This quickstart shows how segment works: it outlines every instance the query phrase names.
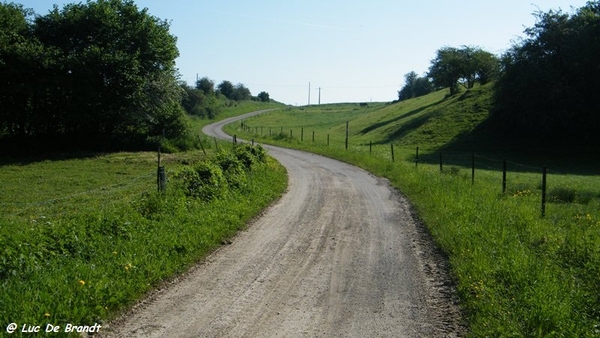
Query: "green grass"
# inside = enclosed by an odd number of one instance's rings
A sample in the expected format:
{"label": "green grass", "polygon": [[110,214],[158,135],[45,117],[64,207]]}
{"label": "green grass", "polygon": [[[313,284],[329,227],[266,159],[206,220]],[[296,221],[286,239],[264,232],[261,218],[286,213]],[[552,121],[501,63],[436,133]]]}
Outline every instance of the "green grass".
{"label": "green grass", "polygon": [[[210,141],[205,145],[207,156],[200,151],[161,155],[161,164],[166,167],[168,180],[166,193],[158,193],[156,185],[157,153],[129,153],[60,155],[38,159],[4,160],[0,167],[0,209],[0,325],[2,337],[9,323],[40,325],[43,330],[47,323],[64,327],[68,323],[79,325],[103,323],[131,305],[148,291],[186,270],[244,227],[250,219],[279,196],[288,185],[284,168],[271,158],[253,164],[252,169],[239,170],[226,176],[229,182],[213,199],[192,196],[178,173],[203,161],[232,160],[228,154],[232,144],[220,143],[220,156]],[[10,336],[23,336],[17,332]]]}
{"label": "green grass", "polygon": [[[600,335],[600,202],[600,181],[594,170],[595,162],[579,158],[518,150],[514,145],[504,146],[491,139],[487,122],[490,94],[489,87],[481,87],[448,99],[443,91],[416,99],[363,111],[354,106],[335,105],[310,107],[270,113],[246,120],[244,129],[238,123],[227,126],[227,131],[247,138],[251,136],[261,141],[316,152],[355,164],[390,180],[392,184],[408,196],[438,244],[448,255],[464,312],[473,336],[529,336],[590,337]],[[541,217],[541,164],[549,166],[546,217]],[[502,193],[502,158],[509,159],[506,192]],[[477,150],[475,184],[471,182],[471,153]],[[350,125],[349,149],[345,151],[345,134],[346,120]],[[422,150],[417,168],[414,161],[416,145]],[[439,172],[439,150],[443,153],[444,171]],[[391,159],[390,142],[395,145],[395,163]],[[300,141],[300,127],[304,127],[304,140]],[[285,126],[283,133],[279,133],[278,125]],[[255,132],[263,126],[263,136]],[[264,131],[271,127],[271,136]],[[331,144],[326,145],[327,133]],[[312,142],[312,130],[316,136]],[[373,146],[370,154],[369,141]]]}

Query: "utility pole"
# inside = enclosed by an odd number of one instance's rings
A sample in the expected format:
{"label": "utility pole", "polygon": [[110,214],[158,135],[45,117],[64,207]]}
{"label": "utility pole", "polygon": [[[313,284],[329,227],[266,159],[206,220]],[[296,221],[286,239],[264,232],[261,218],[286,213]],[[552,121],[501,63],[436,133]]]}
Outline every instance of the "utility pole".
{"label": "utility pole", "polygon": [[318,90],[319,90],[318,103],[320,106],[321,102],[321,87],[319,87]]}
{"label": "utility pole", "polygon": [[309,81],[308,94],[308,105],[310,105],[310,94],[311,86]]}

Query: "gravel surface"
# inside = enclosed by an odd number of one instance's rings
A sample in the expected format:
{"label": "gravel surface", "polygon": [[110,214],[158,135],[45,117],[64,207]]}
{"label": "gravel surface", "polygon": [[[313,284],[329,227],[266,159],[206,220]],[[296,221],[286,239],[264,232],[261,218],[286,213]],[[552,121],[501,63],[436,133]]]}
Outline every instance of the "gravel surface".
{"label": "gravel surface", "polygon": [[[448,273],[447,260],[435,246],[406,199],[384,180],[354,166],[313,154],[265,145],[270,154],[286,167],[289,177],[288,191],[281,199],[269,208],[244,231],[193,269],[166,287],[155,292],[124,315],[108,325],[101,336],[112,337],[451,337],[463,336],[466,331],[462,321],[453,284]],[[245,115],[207,126],[203,130],[207,135],[231,139],[221,131],[221,126]]]}

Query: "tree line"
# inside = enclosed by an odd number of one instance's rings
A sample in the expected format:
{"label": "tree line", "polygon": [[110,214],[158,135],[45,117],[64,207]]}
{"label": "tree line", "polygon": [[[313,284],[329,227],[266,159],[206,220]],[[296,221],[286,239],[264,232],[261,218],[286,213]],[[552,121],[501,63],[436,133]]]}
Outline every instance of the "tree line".
{"label": "tree line", "polygon": [[256,97],[252,96],[251,92],[244,84],[240,83],[234,85],[229,80],[224,80],[216,87],[214,81],[206,77],[197,80],[194,87],[190,86],[184,82],[180,83],[185,93],[181,104],[188,114],[205,118],[213,119],[218,115],[221,109],[223,100],[238,101],[251,100],[263,102],[269,102],[270,98],[268,93],[264,91],[260,92]]}
{"label": "tree line", "polygon": [[523,140],[536,140],[543,143],[578,144],[600,142],[600,101],[595,97],[600,89],[600,1],[588,1],[588,3],[570,14],[557,10],[534,13],[537,23],[524,31],[527,36],[514,44],[500,57],[475,46],[443,47],[437,51],[426,74],[420,78],[415,72],[405,74],[405,84],[397,94],[400,101],[427,94],[438,89],[449,88],[451,96],[458,93],[461,88],[470,89],[477,83],[484,85],[492,81],[494,97],[491,121],[508,134]]}
{"label": "tree line", "polygon": [[[241,84],[234,86],[226,80],[215,89],[209,79],[202,79],[193,88],[180,81],[174,61],[180,55],[176,45],[177,38],[169,32],[169,23],[149,14],[147,9],[139,9],[133,0],[98,0],[65,5],[62,9],[55,5],[46,15],[36,15],[32,10],[15,3],[0,3],[0,108],[0,140],[13,146],[48,147],[56,149],[79,148],[144,148],[156,143],[159,138],[180,139],[190,136],[190,130],[185,117],[186,112],[203,117],[215,117],[219,111],[219,94],[231,100],[243,100],[251,97],[250,91]],[[268,94],[261,92],[260,98],[268,100]]]}

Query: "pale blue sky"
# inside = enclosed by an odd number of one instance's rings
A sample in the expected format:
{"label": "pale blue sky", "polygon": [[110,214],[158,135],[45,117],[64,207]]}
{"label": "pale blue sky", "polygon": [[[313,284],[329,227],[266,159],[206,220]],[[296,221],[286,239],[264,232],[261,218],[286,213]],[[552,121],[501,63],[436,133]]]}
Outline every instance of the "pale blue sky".
{"label": "pale blue sky", "polygon": [[[536,23],[533,13],[539,10],[561,9],[568,12],[585,5],[586,0],[468,0],[458,1],[438,0],[420,1],[386,0],[352,1],[344,0],[257,0],[253,1],[231,0],[216,1],[200,0],[134,0],[140,8],[148,8],[150,14],[171,21],[171,33],[177,37],[180,56],[176,62],[183,79],[192,85],[197,77],[209,77],[217,84],[224,80],[245,84],[255,96],[261,91],[267,91],[273,99],[292,105],[307,105],[309,81],[311,85],[311,104],[317,103],[319,86],[321,89],[321,103],[344,102],[392,101],[403,84],[404,74],[413,71],[424,75],[437,49],[446,46],[474,45],[499,55],[511,46],[512,41],[524,36],[523,29]],[[44,0],[15,0],[43,16],[54,4],[62,5],[80,1]]]}

